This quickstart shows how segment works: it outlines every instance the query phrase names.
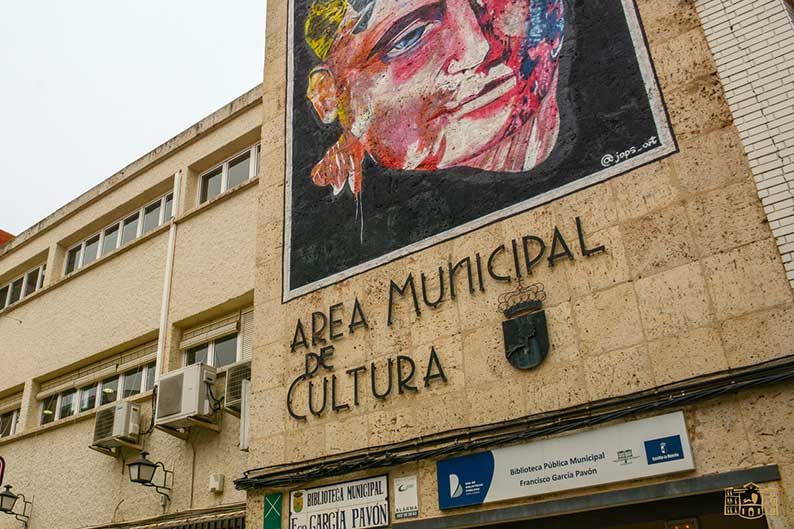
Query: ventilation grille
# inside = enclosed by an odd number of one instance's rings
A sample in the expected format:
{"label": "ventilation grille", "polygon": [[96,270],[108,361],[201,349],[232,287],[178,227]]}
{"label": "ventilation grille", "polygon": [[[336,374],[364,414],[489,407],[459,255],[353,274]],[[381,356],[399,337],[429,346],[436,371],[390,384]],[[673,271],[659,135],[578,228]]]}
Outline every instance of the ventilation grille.
{"label": "ventilation grille", "polygon": [[111,439],[113,436],[113,432],[115,412],[115,406],[107,408],[97,411],[96,418],[94,436],[94,444]]}
{"label": "ventilation grille", "polygon": [[169,377],[161,379],[158,391],[157,414],[158,418],[168,417],[172,415],[179,414],[182,410],[182,391],[184,374],[180,373]]}
{"label": "ventilation grille", "polygon": [[241,363],[228,367],[227,376],[225,398],[226,407],[239,411],[242,395],[242,381],[251,379],[251,362],[241,362]]}

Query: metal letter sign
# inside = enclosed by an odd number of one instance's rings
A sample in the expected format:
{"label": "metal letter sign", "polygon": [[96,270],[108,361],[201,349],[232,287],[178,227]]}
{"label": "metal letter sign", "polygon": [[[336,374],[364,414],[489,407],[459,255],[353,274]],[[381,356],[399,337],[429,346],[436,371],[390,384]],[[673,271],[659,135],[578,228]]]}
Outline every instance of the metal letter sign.
{"label": "metal letter sign", "polygon": [[502,322],[506,357],[510,364],[518,369],[525,370],[535,368],[545,360],[549,350],[549,340],[545,312],[540,310],[546,294],[542,284],[538,283],[522,286],[519,280],[519,287],[515,290],[499,296],[499,308],[507,318],[513,318]]}
{"label": "metal letter sign", "polygon": [[3,478],[5,467],[5,462],[1,455],[0,457],[0,484],[1,486],[3,482]]}
{"label": "metal letter sign", "polygon": [[518,369],[527,370],[536,367],[541,364],[546,357],[549,349],[549,342],[545,312],[541,311],[524,315],[514,319],[502,321],[505,345],[505,352],[508,362]]}

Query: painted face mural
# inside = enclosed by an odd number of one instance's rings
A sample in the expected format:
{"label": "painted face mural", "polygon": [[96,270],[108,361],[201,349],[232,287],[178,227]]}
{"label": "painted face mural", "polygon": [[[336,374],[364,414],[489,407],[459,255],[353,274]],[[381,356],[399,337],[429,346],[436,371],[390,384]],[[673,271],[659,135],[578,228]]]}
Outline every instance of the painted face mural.
{"label": "painted face mural", "polygon": [[[676,147],[633,0],[288,0],[284,241],[283,252],[283,300],[289,300],[501,220],[558,199],[675,152]],[[529,234],[550,237],[521,224],[523,232],[506,234],[507,240]]]}
{"label": "painted face mural", "polygon": [[512,172],[529,170],[547,157],[556,142],[559,125],[556,91],[558,80],[558,58],[563,40],[564,16],[561,0],[352,0],[316,0],[305,23],[305,39],[322,63],[310,72],[307,95],[322,123],[338,121],[344,132],[312,170],[312,180],[319,185],[331,185],[338,193],[347,181],[355,194],[360,193],[363,155],[368,154],[381,166],[396,169],[434,170],[458,166]]}

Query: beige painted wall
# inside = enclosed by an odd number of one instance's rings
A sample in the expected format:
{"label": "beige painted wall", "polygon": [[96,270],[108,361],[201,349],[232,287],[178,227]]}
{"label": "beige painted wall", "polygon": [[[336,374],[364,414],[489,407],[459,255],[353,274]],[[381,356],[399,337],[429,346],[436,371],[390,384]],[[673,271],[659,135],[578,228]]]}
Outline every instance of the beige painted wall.
{"label": "beige painted wall", "polygon": [[[130,483],[124,462],[136,458],[137,452],[125,451],[121,460],[90,451],[94,425],[94,412],[39,427],[39,406],[34,397],[38,381],[122,351],[130,344],[156,339],[159,326],[169,229],[167,224],[77,272],[0,313],[0,357],[12,367],[0,371],[0,395],[24,384],[27,421],[14,437],[0,439],[0,453],[8,464],[5,482],[35,500],[31,529],[76,528],[158,516],[164,512],[153,489]],[[182,199],[177,207],[177,232],[166,342],[165,368],[181,366],[182,354],[176,348],[183,324],[214,318],[225,303],[251,303],[254,284],[255,219],[258,179],[254,179],[197,208],[196,183],[199,173],[259,140],[261,121],[260,90],[237,100],[130,166],[136,171],[117,174],[21,235],[20,240],[0,251],[0,277],[5,277],[31,256],[50,248],[60,251],[173,187],[173,174],[180,169],[185,177]],[[175,474],[170,513],[245,501],[245,494],[235,490],[232,481],[247,468],[247,454],[239,449],[239,419],[222,411],[222,432],[194,429],[186,442],[156,430],[145,442],[153,460],[162,460]],[[207,490],[211,473],[225,474],[225,491],[218,495]],[[152,400],[145,395],[137,397],[144,411],[143,426],[148,427]],[[19,527],[12,517],[0,516],[0,529]],[[222,395],[225,375],[220,374],[216,394]]]}
{"label": "beige painted wall", "polygon": [[[479,425],[626,394],[694,376],[792,354],[794,331],[794,298],[764,213],[692,1],[639,0],[639,9],[680,152],[665,159],[555,201],[281,305],[282,199],[284,175],[284,116],[287,2],[269,2],[263,132],[263,164],[273,170],[262,177],[258,215],[253,421],[250,468],[294,462],[410,439],[454,428]],[[497,296],[515,287],[489,281],[485,293],[464,294],[416,317],[405,299],[391,328],[385,324],[390,278],[401,285],[408,273],[432,275],[438,266],[490,250],[528,233],[550,240],[555,224],[571,244],[576,246],[575,216],[582,217],[589,241],[607,246],[605,254],[539,267],[531,279],[546,285],[551,350],[548,359],[536,370],[521,373],[508,365],[504,358]],[[374,361],[384,375],[387,358],[406,353],[423,364],[432,343],[440,358],[450,382],[377,401],[365,389],[360,406],[300,422],[289,416],[285,407],[289,383],[303,371],[304,351],[289,353],[298,317],[306,324],[313,312],[344,301],[343,321],[347,324],[355,297],[362,301],[371,328],[335,342],[334,367],[343,387],[342,401],[351,402],[351,383],[344,370]],[[785,487],[791,488],[794,441],[788,426],[780,433],[773,425],[790,422],[791,388],[775,387],[686,408],[698,474],[770,463],[782,464]],[[422,476],[423,516],[438,516],[433,463],[391,470],[396,475],[418,470]],[[261,527],[261,490],[249,494],[252,527]],[[738,411],[749,407],[765,414],[761,425],[737,417]],[[734,437],[740,439],[724,458],[718,455]],[[296,395],[298,408],[305,409],[306,389]],[[773,432],[760,449],[752,439]]]}

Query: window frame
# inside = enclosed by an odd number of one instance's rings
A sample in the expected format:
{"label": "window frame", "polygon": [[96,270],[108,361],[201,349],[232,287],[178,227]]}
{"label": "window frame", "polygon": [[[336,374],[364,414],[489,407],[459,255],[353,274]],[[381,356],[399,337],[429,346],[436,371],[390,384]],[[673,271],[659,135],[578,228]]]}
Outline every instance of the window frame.
{"label": "window frame", "polygon": [[[93,412],[100,408],[115,405],[117,402],[137,398],[153,389],[147,386],[147,375],[150,365],[156,370],[156,361],[150,361],[109,377],[105,377],[93,383],[83,385],[78,388],[72,388],[61,391],[56,394],[47,396],[39,401],[39,425],[43,426],[85,413]],[[125,385],[125,375],[139,370],[141,371],[140,392],[125,398],[122,397]],[[117,381],[116,398],[112,401],[102,404],[102,386],[103,382],[115,378]],[[44,403],[54,395],[56,399],[54,418],[47,423],[43,422]],[[64,417],[60,415],[63,396],[73,391],[72,414]],[[81,405],[83,391],[89,388],[94,388],[95,398],[94,407],[83,409]]]}
{"label": "window frame", "polygon": [[[5,299],[0,302],[0,311],[1,311],[15,304],[39,290],[43,287],[44,276],[46,272],[46,262],[27,270],[22,274],[14,277],[9,281],[4,283],[0,283],[0,290],[7,289],[5,293]],[[11,296],[13,290],[12,285],[22,279],[20,294],[19,298],[13,302],[10,302]],[[26,293],[28,289],[29,277],[33,272],[38,272],[36,279],[36,284],[31,292]]]}
{"label": "window frame", "polygon": [[[189,350],[206,345],[207,345],[207,360],[206,365],[219,369],[223,369],[238,362],[242,361],[242,334],[240,330],[215,338],[209,341],[196,344],[187,349],[183,350],[183,358],[182,363],[184,368],[194,364],[187,364]],[[236,339],[235,360],[232,362],[223,366],[215,366],[215,342],[229,337],[234,335]]]}
{"label": "window frame", "polygon": [[[261,143],[257,143],[237,152],[220,163],[212,166],[197,175],[197,186],[196,204],[199,205],[205,204],[222,195],[230,190],[240,186],[258,176],[259,157],[261,152]],[[249,173],[247,179],[232,188],[228,188],[228,175],[230,162],[235,161],[246,153],[249,155]],[[221,168],[221,184],[219,193],[213,197],[202,201],[204,189],[204,176],[218,169]]]}
{"label": "window frame", "polygon": [[[63,272],[64,277],[70,276],[87,265],[84,261],[86,243],[95,237],[98,237],[98,244],[97,255],[89,264],[96,262],[113,253],[122,247],[132,243],[147,233],[154,231],[165,223],[169,219],[164,218],[165,205],[168,197],[171,196],[173,211],[173,191],[169,191],[158,198],[148,202],[136,210],[132,211],[113,222],[108,224],[99,230],[84,238],[78,243],[68,247],[64,261]],[[143,225],[146,209],[159,203],[158,225],[147,232],[143,232]],[[137,223],[135,237],[126,243],[122,243],[122,238],[125,221],[137,215]],[[105,244],[106,232],[115,227],[116,229],[115,244],[105,253]],[[78,248],[74,270],[68,271],[68,254]]]}
{"label": "window frame", "polygon": [[16,434],[16,431],[19,418],[20,411],[19,407],[9,412],[2,414],[2,416],[8,415],[10,412],[11,416],[11,427],[9,433],[4,436],[1,429],[0,431],[0,438],[10,437]]}

